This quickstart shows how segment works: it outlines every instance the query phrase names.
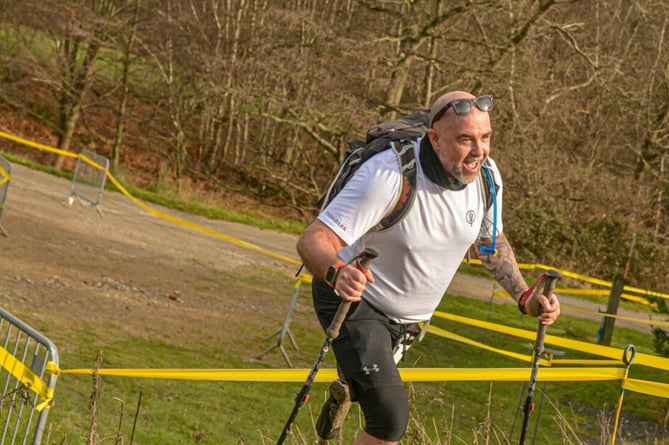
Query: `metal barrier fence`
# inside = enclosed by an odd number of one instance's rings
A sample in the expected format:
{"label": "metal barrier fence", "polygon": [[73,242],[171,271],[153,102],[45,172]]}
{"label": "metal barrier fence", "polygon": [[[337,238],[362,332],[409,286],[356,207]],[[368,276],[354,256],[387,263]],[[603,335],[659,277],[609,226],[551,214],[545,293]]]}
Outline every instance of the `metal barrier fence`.
{"label": "metal barrier fence", "polygon": [[57,378],[56,373],[52,373],[49,367],[59,365],[58,351],[54,344],[48,339],[0,307],[0,339],[3,343],[0,349],[0,385],[2,385],[2,393],[0,401],[0,426],[1,430],[0,443],[4,445],[25,444],[40,445],[43,436]]}
{"label": "metal barrier fence", "polygon": [[[0,220],[1,218],[4,207],[10,180],[12,172],[12,164],[4,157],[0,156]],[[0,223],[0,234],[6,237],[7,233],[2,225]]]}
{"label": "metal barrier fence", "polygon": [[76,164],[71,186],[70,196],[68,201],[71,205],[74,197],[78,198],[85,205],[97,208],[104,188],[107,176],[107,170],[109,166],[109,159],[92,151],[84,148],[81,152]]}

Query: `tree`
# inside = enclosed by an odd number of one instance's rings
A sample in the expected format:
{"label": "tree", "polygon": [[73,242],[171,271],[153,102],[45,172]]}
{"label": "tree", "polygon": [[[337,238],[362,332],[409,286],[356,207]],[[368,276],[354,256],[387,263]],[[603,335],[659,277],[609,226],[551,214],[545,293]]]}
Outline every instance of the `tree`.
{"label": "tree", "polygon": [[[0,93],[3,101],[27,116],[38,116],[59,138],[61,148],[86,143],[110,152],[115,163],[124,164],[120,152],[129,154],[124,167],[142,173],[145,182],[176,184],[177,191],[193,182],[222,196],[239,192],[282,210],[285,215],[313,218],[315,203],[345,155],[349,138],[362,137],[369,126],[402,113],[426,107],[444,91],[459,89],[495,96],[493,154],[505,177],[505,230],[525,261],[548,262],[606,277],[617,272],[630,235],[636,232],[640,265],[669,261],[667,159],[669,147],[669,79],[666,0],[625,1],[541,0],[474,1],[292,0],[163,0],[33,1],[7,2],[2,24]],[[639,267],[638,279],[656,285],[669,279],[651,267]]]}
{"label": "tree", "polygon": [[122,53],[120,87],[121,95],[116,115],[116,129],[111,151],[111,162],[112,170],[116,171],[119,165],[121,146],[124,134],[127,105],[131,87],[130,82],[130,76],[131,66],[133,59],[133,51],[136,39],[139,17],[141,0],[133,0],[132,13],[129,23],[129,27],[128,34],[126,39],[119,39],[122,41],[120,53]]}

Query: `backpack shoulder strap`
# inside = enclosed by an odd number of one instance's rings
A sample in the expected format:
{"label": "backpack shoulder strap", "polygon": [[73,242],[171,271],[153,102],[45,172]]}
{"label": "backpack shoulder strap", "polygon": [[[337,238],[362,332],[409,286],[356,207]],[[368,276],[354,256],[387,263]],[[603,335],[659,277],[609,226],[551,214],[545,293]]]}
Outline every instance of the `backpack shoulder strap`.
{"label": "backpack shoulder strap", "polygon": [[376,231],[382,231],[389,230],[401,221],[411,208],[416,195],[417,179],[417,162],[415,157],[414,142],[410,140],[403,140],[399,141],[394,141],[390,143],[392,149],[395,153],[399,161],[401,177],[401,186],[393,208],[381,221],[375,228]]}

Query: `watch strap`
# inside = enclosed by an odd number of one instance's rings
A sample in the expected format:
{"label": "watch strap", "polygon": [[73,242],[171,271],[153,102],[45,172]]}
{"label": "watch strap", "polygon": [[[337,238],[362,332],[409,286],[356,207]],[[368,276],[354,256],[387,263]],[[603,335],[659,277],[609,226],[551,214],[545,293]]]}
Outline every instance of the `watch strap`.
{"label": "watch strap", "polygon": [[335,288],[336,279],[341,268],[342,268],[347,264],[342,261],[338,261],[338,262],[330,266],[327,271],[325,277],[325,281],[330,287]]}

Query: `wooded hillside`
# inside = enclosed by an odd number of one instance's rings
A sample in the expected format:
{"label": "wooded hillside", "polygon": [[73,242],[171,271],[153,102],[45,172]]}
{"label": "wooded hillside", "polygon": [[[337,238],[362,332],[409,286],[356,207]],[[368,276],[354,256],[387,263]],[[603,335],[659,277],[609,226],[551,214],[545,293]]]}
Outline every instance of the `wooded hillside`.
{"label": "wooded hillside", "polygon": [[[179,191],[195,188],[217,192],[223,206],[227,196],[238,192],[276,208],[283,216],[311,220],[317,200],[343,156],[348,138],[361,137],[368,126],[425,107],[447,90],[463,90],[495,96],[493,154],[505,178],[505,230],[522,262],[539,262],[608,280],[622,272],[634,233],[637,237],[629,277],[631,285],[662,291],[668,291],[669,237],[668,169],[669,147],[669,5],[666,0],[511,0],[497,1],[389,0],[0,0],[0,126],[7,131],[77,153],[84,146],[110,158],[115,172],[143,187],[168,182]],[[63,160],[42,156],[41,160],[62,167]],[[0,150],[22,150],[2,141]]]}

